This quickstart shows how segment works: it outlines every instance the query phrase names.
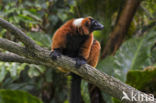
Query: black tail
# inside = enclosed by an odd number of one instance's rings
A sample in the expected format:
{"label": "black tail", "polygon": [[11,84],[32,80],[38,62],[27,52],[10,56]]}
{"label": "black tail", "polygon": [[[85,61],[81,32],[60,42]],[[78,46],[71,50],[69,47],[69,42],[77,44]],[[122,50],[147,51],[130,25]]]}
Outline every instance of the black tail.
{"label": "black tail", "polygon": [[81,87],[80,89],[81,85],[81,77],[73,73],[70,75],[72,75],[71,86],[70,99],[70,103],[80,103],[81,101]]}

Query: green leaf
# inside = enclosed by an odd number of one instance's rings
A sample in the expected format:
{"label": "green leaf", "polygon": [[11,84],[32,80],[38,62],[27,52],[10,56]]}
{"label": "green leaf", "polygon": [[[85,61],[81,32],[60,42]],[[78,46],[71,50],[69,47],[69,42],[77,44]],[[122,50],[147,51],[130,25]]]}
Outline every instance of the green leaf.
{"label": "green leaf", "polygon": [[29,32],[28,34],[27,32],[28,36],[30,36],[34,41],[35,39],[35,42],[41,46],[43,46],[50,47],[51,45],[51,40],[50,36],[49,36],[46,34],[45,34],[38,32]]}
{"label": "green leaf", "polygon": [[98,68],[101,68],[103,72],[109,73],[109,74],[119,78],[120,79],[124,81],[125,81],[126,75],[128,71],[128,70],[133,69],[142,69],[146,67],[147,66],[152,65],[151,57],[152,57],[151,49],[155,42],[156,38],[156,32],[153,32],[153,31],[149,33],[143,36],[144,37],[133,38],[123,43],[123,44],[116,53],[115,56],[112,56],[108,57],[99,63]]}
{"label": "green leaf", "polygon": [[2,66],[0,63],[0,68],[1,66],[0,71],[0,82],[2,82],[5,77],[5,76],[7,72],[5,69],[5,67],[2,63]]}
{"label": "green leaf", "polygon": [[40,101],[37,97],[33,96],[32,95],[28,93],[23,91],[19,91],[15,90],[16,91],[10,90],[0,90],[0,103],[44,103]]}
{"label": "green leaf", "polygon": [[28,16],[36,20],[41,21],[42,21],[40,17],[38,16],[40,15],[34,15],[36,14],[29,12],[31,11],[25,10],[23,10],[23,15]]}
{"label": "green leaf", "polygon": [[132,86],[141,91],[143,91],[147,93],[151,93],[155,95],[156,95],[156,91],[155,93],[156,89],[156,66],[150,66],[148,67],[143,70],[137,70],[129,71],[127,75],[127,78],[126,83],[127,83]]}

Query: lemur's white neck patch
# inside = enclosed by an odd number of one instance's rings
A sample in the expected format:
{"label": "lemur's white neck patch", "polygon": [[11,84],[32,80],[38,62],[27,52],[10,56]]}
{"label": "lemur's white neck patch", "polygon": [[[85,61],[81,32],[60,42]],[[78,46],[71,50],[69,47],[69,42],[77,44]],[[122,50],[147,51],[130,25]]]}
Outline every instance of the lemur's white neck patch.
{"label": "lemur's white neck patch", "polygon": [[78,27],[81,26],[82,20],[85,18],[77,18],[79,19],[75,19],[73,22],[74,25]]}

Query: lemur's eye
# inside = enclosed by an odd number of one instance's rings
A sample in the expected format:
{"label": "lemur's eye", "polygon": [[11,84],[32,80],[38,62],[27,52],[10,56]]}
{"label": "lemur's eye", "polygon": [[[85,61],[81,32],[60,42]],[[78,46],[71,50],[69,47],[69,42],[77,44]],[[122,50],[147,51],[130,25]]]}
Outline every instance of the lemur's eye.
{"label": "lemur's eye", "polygon": [[89,27],[87,26],[89,26],[89,22],[87,21],[85,24],[85,26]]}
{"label": "lemur's eye", "polygon": [[93,24],[97,25],[97,22],[96,22]]}

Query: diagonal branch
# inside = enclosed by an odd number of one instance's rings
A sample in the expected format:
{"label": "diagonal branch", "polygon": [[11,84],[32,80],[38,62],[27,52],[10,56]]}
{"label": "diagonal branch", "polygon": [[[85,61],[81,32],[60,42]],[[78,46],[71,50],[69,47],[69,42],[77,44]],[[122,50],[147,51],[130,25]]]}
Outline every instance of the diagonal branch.
{"label": "diagonal branch", "polygon": [[7,62],[12,62],[25,63],[31,64],[42,65],[49,66],[49,63],[48,65],[43,62],[34,60],[33,59],[29,59],[18,55],[13,53],[0,53],[0,61]]}
{"label": "diagonal branch", "polygon": [[40,64],[36,61],[31,59],[28,59],[26,58],[13,53],[0,53],[0,61],[7,62],[14,62],[23,63],[36,64]]}
{"label": "diagonal branch", "polygon": [[26,46],[32,49],[36,48],[34,49],[39,48],[39,46],[35,44],[35,42],[31,39],[23,32],[18,28],[16,27],[12,24],[7,21],[0,18],[0,26],[1,26],[6,29],[14,35],[15,35],[15,37],[19,39],[20,41],[21,39],[21,43],[22,41],[25,45]]}
{"label": "diagonal branch", "polygon": [[[24,47],[23,47],[16,43],[12,41],[5,39],[0,38],[0,48],[1,48],[8,51],[16,54],[22,56],[29,58],[31,58],[36,59],[34,55],[37,55],[35,54],[33,48],[31,52],[29,49],[28,49]],[[40,55],[38,55],[36,56],[40,57]]]}
{"label": "diagonal branch", "polygon": [[0,38],[0,48],[1,48],[8,51],[15,53],[19,55],[26,55],[27,53],[25,49],[25,48],[14,42],[9,40]]}
{"label": "diagonal branch", "polygon": [[[84,79],[100,88],[106,93],[121,100],[123,96],[123,91],[128,95],[126,96],[131,97],[131,93],[133,90],[134,94],[138,93],[139,95],[143,94],[145,94],[128,85],[115,78],[104,73],[86,64],[86,65],[81,66],[81,68],[79,69],[75,68],[75,61],[71,58],[64,56],[63,55],[56,60],[58,61],[52,61],[50,57],[49,58],[50,51],[46,50],[41,49],[43,48],[38,48],[37,52],[32,49],[29,49],[28,51],[24,48],[13,42],[5,39],[0,39],[0,47],[9,51],[25,57],[27,58],[28,57],[37,62],[38,62],[38,64],[42,63],[42,65],[48,66],[53,68],[54,66],[57,67],[61,67],[80,76]],[[124,103],[131,103],[133,101],[123,100]],[[142,102],[143,103],[156,103],[156,101],[151,101],[153,102],[147,101],[149,102],[144,101],[146,102]],[[134,103],[140,103],[140,102],[136,101]],[[13,32],[16,32],[16,29],[14,29]],[[35,54],[36,55],[31,55],[31,54]],[[25,43],[28,44],[30,43]],[[30,46],[32,45],[27,45]],[[144,100],[146,99],[145,97]],[[1,19],[0,21],[1,23]],[[27,42],[29,42],[28,40]]]}
{"label": "diagonal branch", "polygon": [[[56,67],[60,67],[64,68],[69,71],[73,72],[78,75],[80,76],[87,81],[95,85],[105,92],[106,93],[121,100],[123,96],[123,91],[129,96],[127,97],[131,97],[132,90],[134,94],[145,94],[128,85],[115,78],[104,73],[88,65],[87,64],[83,66],[79,69],[76,69],[75,66],[75,60],[74,62],[71,58],[63,56],[62,56],[56,61],[52,61],[52,62],[56,64],[55,65]],[[131,102],[126,100],[122,102],[126,103],[131,103],[133,102]],[[141,102],[144,103],[156,103],[156,100],[155,102],[151,102],[149,101],[147,102]],[[134,102],[133,103],[139,103],[141,103],[136,101]],[[48,59],[51,59],[49,58],[51,57],[47,58]],[[49,60],[50,63],[51,60]],[[145,98],[144,99],[145,101]]]}
{"label": "diagonal branch", "polygon": [[[27,48],[23,47],[16,43],[12,41],[6,39],[0,38],[0,48],[1,48],[8,51],[16,54],[20,56],[23,56],[30,59],[30,58],[35,60],[41,60],[45,62],[47,61],[46,59],[48,56],[49,58],[49,53],[51,53],[46,51],[48,50],[43,50],[41,47],[39,51],[29,50]],[[44,64],[49,65],[48,63],[44,63]],[[36,65],[37,63],[38,62],[35,63]],[[37,61],[39,62],[41,61]],[[41,62],[40,64],[42,64]],[[47,57],[46,56],[47,54]]]}

